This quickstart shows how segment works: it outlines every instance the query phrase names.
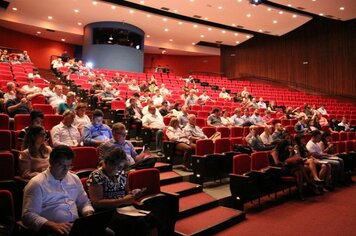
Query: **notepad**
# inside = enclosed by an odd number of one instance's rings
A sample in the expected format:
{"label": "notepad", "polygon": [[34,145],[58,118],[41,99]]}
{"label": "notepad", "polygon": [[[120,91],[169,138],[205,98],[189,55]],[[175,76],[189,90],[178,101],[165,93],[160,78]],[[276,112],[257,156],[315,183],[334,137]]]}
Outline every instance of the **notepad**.
{"label": "notepad", "polygon": [[117,208],[117,213],[130,216],[145,216],[151,212],[149,211],[138,209],[133,206],[127,206],[125,207]]}

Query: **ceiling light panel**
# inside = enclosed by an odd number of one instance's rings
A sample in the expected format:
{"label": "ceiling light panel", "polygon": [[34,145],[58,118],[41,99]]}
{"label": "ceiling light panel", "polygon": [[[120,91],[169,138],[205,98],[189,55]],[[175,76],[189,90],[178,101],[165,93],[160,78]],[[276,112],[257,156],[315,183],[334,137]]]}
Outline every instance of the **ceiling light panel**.
{"label": "ceiling light panel", "polygon": [[356,18],[356,1],[352,0],[327,0],[315,1],[307,0],[303,1],[297,0],[273,0],[273,2],[284,5],[288,6],[288,4],[291,4],[291,7],[297,9],[300,7],[304,8],[304,11],[310,12],[318,15],[323,12],[323,16],[334,16],[334,19],[339,19],[345,21],[350,20]]}
{"label": "ceiling light panel", "polygon": [[[177,9],[180,15],[191,17],[197,15],[207,17],[208,21],[215,22],[228,26],[235,24],[241,25],[245,29],[258,32],[261,28],[272,33],[274,35],[282,35],[289,32],[305,23],[312,18],[301,14],[296,18],[292,18],[295,13],[279,9],[275,9],[271,8],[271,11],[267,11],[268,6],[263,4],[256,6],[251,5],[248,0],[241,1],[231,0],[199,0],[192,2],[189,0],[182,0],[178,1],[174,0],[151,0],[147,1],[145,5],[154,8],[159,9],[163,6],[173,9]],[[140,0],[129,0],[127,1],[139,4]],[[278,20],[279,24],[273,24],[274,19]]]}

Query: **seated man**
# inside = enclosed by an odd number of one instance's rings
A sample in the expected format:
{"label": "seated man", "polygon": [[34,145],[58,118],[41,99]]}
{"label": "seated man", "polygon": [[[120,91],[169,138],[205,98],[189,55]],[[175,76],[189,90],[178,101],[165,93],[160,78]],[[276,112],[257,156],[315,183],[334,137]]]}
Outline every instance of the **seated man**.
{"label": "seated man", "polygon": [[66,102],[66,97],[63,93],[63,87],[60,85],[56,85],[54,91],[54,95],[49,98],[49,102],[50,104],[53,108],[58,107],[59,104],[62,103]]}
{"label": "seated man", "polygon": [[196,95],[196,91],[193,89],[191,89],[189,95],[186,99],[185,101],[185,105],[189,106],[193,105],[198,104],[198,97]]}
{"label": "seated man", "polygon": [[148,108],[149,113],[143,116],[142,120],[142,124],[144,128],[150,130],[151,134],[149,135],[148,140],[151,140],[150,136],[153,135],[152,132],[155,133],[156,137],[156,147],[157,153],[158,155],[162,155],[163,141],[163,130],[165,126],[162,116],[156,114],[156,107],[152,105],[151,104]]}
{"label": "seated man", "polygon": [[244,122],[243,118],[242,120],[240,113],[241,115],[241,112],[239,108],[235,108],[234,113],[234,115],[230,117],[230,120],[233,126],[242,126]]}
{"label": "seated man", "polygon": [[75,117],[75,112],[71,110],[66,110],[63,114],[63,119],[61,123],[57,125],[52,128],[51,133],[53,145],[55,147],[61,145],[66,145],[71,147],[80,146],[81,140],[80,132],[79,132],[78,128],[73,125],[73,124]]}
{"label": "seated man", "polygon": [[42,93],[44,97],[45,97],[47,101],[49,101],[51,97],[55,95],[54,90],[54,89],[56,85],[56,80],[50,80],[50,83],[48,87],[43,88]]}
{"label": "seated man", "polygon": [[220,114],[220,109],[218,108],[214,108],[211,115],[210,114],[208,118],[207,119],[207,124],[208,126],[212,126],[216,127],[218,126],[222,126],[222,124]]}
{"label": "seated man", "polygon": [[181,128],[183,128],[187,125],[188,121],[188,115],[189,115],[188,113],[189,109],[187,105],[183,105],[181,109],[182,114],[178,116],[178,120]]}
{"label": "seated man", "polygon": [[7,101],[5,106],[6,108],[6,110],[9,115],[9,116],[13,118],[16,114],[29,114],[32,109],[32,105],[30,101],[28,100],[27,100],[25,92],[23,89],[20,89],[16,91],[16,97],[15,99],[11,99]]}
{"label": "seated man", "polygon": [[117,123],[113,125],[112,130],[113,137],[109,140],[104,143],[103,143],[98,147],[99,153],[99,157],[100,161],[102,161],[106,155],[116,148],[120,148],[121,149],[126,153],[129,166],[130,166],[143,159],[150,156],[149,148],[139,154],[138,155],[135,149],[131,142],[126,140],[126,131],[125,126],[121,123]]}
{"label": "seated man", "polygon": [[25,226],[34,231],[39,232],[45,235],[50,234],[61,235],[70,233],[72,222],[79,217],[79,213],[83,216],[87,216],[93,214],[94,210],[84,190],[81,182],[77,175],[69,172],[71,166],[73,161],[74,155],[73,151],[67,146],[58,146],[52,150],[49,161],[51,166],[45,171],[32,178],[25,188],[24,192],[22,218]]}
{"label": "seated man", "polygon": [[59,104],[57,108],[58,114],[62,114],[61,115],[67,110],[71,110],[74,111],[76,104],[76,100],[75,93],[73,92],[68,92],[66,98],[66,102],[62,103]]}
{"label": "seated man", "polygon": [[257,130],[257,126],[253,125],[249,127],[250,131],[250,132],[246,137],[246,141],[249,146],[254,150],[259,151],[272,150],[274,147],[274,145],[265,145],[259,135]]}
{"label": "seated man", "polygon": [[[42,111],[40,110],[33,110],[30,112],[30,116],[31,124],[23,129],[21,131],[18,136],[18,140],[17,140],[21,145],[23,141],[31,126],[43,126],[44,115]],[[20,145],[18,146],[15,147],[18,148],[22,146]],[[48,132],[47,134],[47,138],[49,138]]]}
{"label": "seated man", "polygon": [[41,89],[34,85],[34,81],[33,74],[31,78],[30,76],[28,79],[28,84],[23,86],[22,88],[26,93],[27,98],[30,100],[34,97],[42,94],[41,91]]}
{"label": "seated man", "polygon": [[208,138],[203,132],[201,128],[196,125],[196,117],[194,114],[190,114],[189,116],[188,114],[188,123],[184,128],[183,130],[186,135],[190,141],[190,142],[195,143],[196,141],[197,140],[202,139],[206,139]]}
{"label": "seated man", "polygon": [[104,93],[105,86],[104,86],[101,78],[96,78],[95,83],[95,84],[91,86],[90,91],[90,95],[91,93],[92,99],[91,104],[94,109],[97,107],[98,97],[103,91]]}
{"label": "seated man", "polygon": [[103,123],[103,119],[104,113],[100,110],[95,110],[93,113],[93,119],[91,124],[84,127],[83,132],[83,141],[85,146],[98,146],[103,143],[112,138],[112,133],[110,127],[104,124]]}
{"label": "seated man", "polygon": [[135,136],[138,140],[141,135],[142,123],[141,119],[143,116],[143,115],[140,108],[138,107],[137,106],[136,99],[134,98],[130,98],[130,106],[126,108],[126,115],[129,120],[129,127],[133,124],[135,124],[136,128]]}

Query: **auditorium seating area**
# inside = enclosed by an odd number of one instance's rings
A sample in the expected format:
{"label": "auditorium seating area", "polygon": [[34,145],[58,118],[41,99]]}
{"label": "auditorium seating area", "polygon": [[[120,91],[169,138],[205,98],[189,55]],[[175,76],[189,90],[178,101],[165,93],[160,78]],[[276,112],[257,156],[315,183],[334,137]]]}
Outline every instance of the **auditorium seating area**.
{"label": "auditorium seating area", "polygon": [[[209,140],[198,140],[195,154],[192,158],[192,164],[193,174],[190,182],[183,181],[183,177],[173,171],[174,158],[181,158],[181,153],[175,152],[174,145],[165,139],[164,157],[160,159],[168,163],[156,163],[156,167],[160,172],[160,192],[175,193],[179,200],[179,209],[175,229],[176,235],[209,235],[227,228],[245,219],[245,212],[220,206],[218,200],[203,192],[203,183],[212,180],[217,181],[229,177],[231,196],[235,208],[243,210],[243,206],[246,201],[255,200],[272,193],[276,195],[282,189],[289,188],[294,185],[293,178],[280,178],[275,174],[279,171],[271,164],[270,152],[254,152],[250,155],[234,152],[234,144],[246,145],[245,137],[249,134],[249,127],[207,127],[207,118],[213,108],[227,109],[230,113],[242,104],[219,98],[219,92],[223,86],[232,93],[241,92],[244,87],[256,98],[263,97],[265,101],[275,101],[280,106],[303,107],[305,103],[314,104],[318,107],[324,104],[330,116],[335,116],[339,121],[343,116],[350,120],[350,126],[356,126],[356,105],[351,103],[309,94],[287,88],[273,86],[262,82],[240,81],[230,80],[224,77],[193,75],[199,95],[205,89],[212,100],[203,105],[194,105],[190,107],[189,113],[198,116],[197,123],[208,137],[217,131],[221,132],[221,138],[215,141]],[[20,146],[17,137],[19,131],[31,124],[29,115],[16,115],[11,126],[8,114],[0,114],[0,174],[0,189],[8,189],[12,191],[15,199],[15,210],[18,219],[20,210],[21,190],[17,189],[19,185],[17,176],[18,150]],[[94,69],[92,73],[105,75],[105,79],[110,83],[116,72],[127,74],[128,78],[135,79],[140,83],[144,80],[148,82],[153,76],[159,85],[164,83],[172,95],[167,100],[172,104],[178,102],[185,104],[180,98],[185,81],[182,77],[173,74],[153,73],[141,73],[98,69]],[[77,157],[73,163],[73,171],[81,177],[85,177],[96,168],[99,162],[97,149],[93,147],[73,147]],[[19,65],[11,65],[7,63],[0,63],[0,87],[6,92],[6,82],[15,81],[20,87],[26,83],[27,74],[33,72],[33,66],[30,62]],[[61,81],[76,92],[79,97],[86,93],[90,95],[91,84],[87,75],[65,74],[69,71],[64,68],[60,70],[62,74]],[[356,149],[356,136],[355,131],[332,133],[332,141],[336,147],[336,154],[354,153]],[[41,110],[45,113],[44,126],[46,130],[50,130],[62,120],[62,116],[57,114],[55,110],[46,102],[43,96],[39,96],[32,100],[33,108]],[[294,125],[297,119],[279,119],[284,114],[281,110],[273,115],[275,122],[280,122],[295,137]],[[133,92],[128,90],[128,84],[114,84],[113,87],[121,91],[120,95],[126,100],[132,96]],[[125,119],[125,103],[121,101],[112,101],[111,106],[112,111],[121,110]],[[35,78],[35,85],[42,88],[48,86],[46,82],[49,78]],[[7,192],[1,192],[7,202],[10,196]],[[165,116],[165,125],[169,123],[170,118]],[[261,116],[266,109],[259,109]],[[259,127],[259,133],[263,133],[263,127]],[[10,209],[9,214],[15,214]],[[138,185],[143,186],[139,180]]]}

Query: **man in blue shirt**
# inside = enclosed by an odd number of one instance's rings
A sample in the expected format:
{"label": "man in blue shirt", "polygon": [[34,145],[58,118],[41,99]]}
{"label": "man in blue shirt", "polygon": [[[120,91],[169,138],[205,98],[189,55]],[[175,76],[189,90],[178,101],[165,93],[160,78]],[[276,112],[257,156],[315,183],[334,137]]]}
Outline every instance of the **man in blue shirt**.
{"label": "man in blue shirt", "polygon": [[112,132],[109,126],[103,124],[103,119],[104,113],[100,110],[95,110],[93,113],[93,119],[91,124],[84,127],[83,132],[83,141],[85,146],[98,146],[103,143],[112,138]]}

